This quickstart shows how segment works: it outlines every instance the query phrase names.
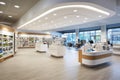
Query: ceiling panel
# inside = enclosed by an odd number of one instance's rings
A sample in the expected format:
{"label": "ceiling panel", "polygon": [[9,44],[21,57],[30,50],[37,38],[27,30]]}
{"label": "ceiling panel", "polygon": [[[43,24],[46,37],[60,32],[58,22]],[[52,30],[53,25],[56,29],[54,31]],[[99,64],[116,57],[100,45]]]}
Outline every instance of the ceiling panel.
{"label": "ceiling panel", "polygon": [[[11,25],[17,22],[20,18],[22,16],[31,8],[39,1],[41,0],[0,0],[0,2],[4,2],[7,4],[4,5],[0,4],[0,11],[3,11],[3,13],[0,13],[0,23],[5,23],[3,24]],[[14,5],[17,5],[21,7],[19,8],[15,8]],[[8,16],[14,16],[10,18]]]}
{"label": "ceiling panel", "polygon": [[[18,29],[33,30],[41,30],[39,31],[50,30],[55,29],[64,28],[68,26],[77,25],[84,24],[90,22],[101,20],[105,19],[106,18],[110,17],[114,15],[114,12],[110,10],[108,10],[105,8],[101,6],[90,3],[88,3],[85,5],[84,5],[81,3],[78,4],[77,2],[74,6],[72,3],[72,6],[67,4],[66,6],[66,4],[62,4],[62,6],[58,6],[50,9],[37,17],[20,26],[19,28],[18,26]],[[101,12],[98,11],[103,11]],[[109,16],[108,14],[109,12]],[[79,6],[81,7],[78,7]],[[54,15],[55,14],[57,15]],[[78,16],[80,17],[77,17]],[[66,17],[68,18],[65,18]]]}

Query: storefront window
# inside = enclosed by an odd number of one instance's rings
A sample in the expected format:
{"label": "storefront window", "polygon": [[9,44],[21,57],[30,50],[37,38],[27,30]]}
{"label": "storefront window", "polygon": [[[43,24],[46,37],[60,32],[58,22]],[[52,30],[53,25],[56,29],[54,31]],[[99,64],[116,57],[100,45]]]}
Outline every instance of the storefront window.
{"label": "storefront window", "polygon": [[94,31],[90,31],[91,35],[91,41],[92,39],[94,43],[96,39],[96,32]]}
{"label": "storefront window", "polygon": [[72,35],[73,34],[69,33],[67,35],[67,42],[71,42],[72,40]]}
{"label": "storefront window", "polygon": [[84,33],[82,32],[79,33],[79,38],[80,40],[84,40]]}
{"label": "storefront window", "polygon": [[65,33],[64,36],[66,36],[66,46],[67,44],[68,43],[72,43],[74,46],[76,39],[76,34],[74,33]]}
{"label": "storefront window", "polygon": [[76,40],[76,33],[72,33],[72,41],[75,42]]}
{"label": "storefront window", "polygon": [[87,43],[90,39],[90,32],[84,32],[84,38],[86,41]]}
{"label": "storefront window", "polygon": [[[87,42],[90,40],[93,40],[93,42],[100,42],[101,40],[101,30],[98,30],[94,31],[89,31],[79,32],[79,37],[78,35],[79,41],[84,40]],[[65,33],[64,36],[66,36],[66,45],[68,43],[72,43],[74,46],[76,42],[76,33],[75,32],[73,33]]]}
{"label": "storefront window", "polygon": [[101,40],[101,30],[97,30],[96,33],[96,42],[100,42]]}
{"label": "storefront window", "polygon": [[115,28],[117,29],[109,29],[108,32],[108,39],[111,43],[116,44],[120,44],[120,28]]}
{"label": "storefront window", "polygon": [[79,35],[79,39],[82,40],[86,40],[87,43],[89,40],[93,40],[93,42],[100,42],[101,40],[101,30],[97,30],[95,31],[90,31],[80,32]]}

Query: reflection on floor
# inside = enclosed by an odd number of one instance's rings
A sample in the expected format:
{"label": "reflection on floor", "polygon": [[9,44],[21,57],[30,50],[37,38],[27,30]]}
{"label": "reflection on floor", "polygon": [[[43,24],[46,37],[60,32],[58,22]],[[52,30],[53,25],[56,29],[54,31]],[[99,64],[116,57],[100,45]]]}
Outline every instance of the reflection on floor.
{"label": "reflection on floor", "polygon": [[35,50],[33,49],[19,49],[15,57],[9,59],[1,63],[0,64],[0,80],[120,80],[120,56],[113,56],[113,59],[111,63],[96,67],[97,68],[90,68],[83,66],[80,65],[80,63],[78,63],[77,54],[77,52],[73,49],[68,50],[67,48],[66,55],[65,54],[64,58],[56,58],[50,57],[47,53],[43,53],[35,52]]}

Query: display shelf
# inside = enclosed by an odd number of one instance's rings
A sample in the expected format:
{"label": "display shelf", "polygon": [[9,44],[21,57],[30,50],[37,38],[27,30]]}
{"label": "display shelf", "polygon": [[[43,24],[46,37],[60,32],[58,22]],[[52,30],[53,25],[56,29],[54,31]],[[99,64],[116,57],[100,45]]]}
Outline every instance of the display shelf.
{"label": "display shelf", "polygon": [[14,30],[10,27],[4,25],[0,25],[0,62],[12,55],[14,55]]}
{"label": "display shelf", "polygon": [[47,38],[51,38],[52,36],[47,34],[35,33],[31,33],[27,32],[29,33],[22,32],[18,32],[17,37],[17,47],[20,48],[35,48],[35,44],[38,42],[42,42],[44,37],[46,40]]}

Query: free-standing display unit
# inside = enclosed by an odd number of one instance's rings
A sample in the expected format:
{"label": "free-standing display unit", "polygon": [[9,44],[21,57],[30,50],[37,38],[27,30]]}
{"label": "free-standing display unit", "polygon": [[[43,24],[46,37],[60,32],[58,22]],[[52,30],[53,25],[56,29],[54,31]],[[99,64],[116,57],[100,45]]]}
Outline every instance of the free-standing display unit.
{"label": "free-standing display unit", "polygon": [[47,43],[37,42],[35,47],[36,51],[43,52],[45,52],[46,53],[48,49],[48,47]]}
{"label": "free-standing display unit", "polygon": [[80,63],[88,66],[94,66],[109,62],[112,60],[112,53],[113,53],[111,48],[109,47],[111,46],[105,45],[101,44],[103,43],[98,43],[92,47],[93,46],[87,43],[85,45],[81,47],[81,50],[80,48],[78,55],[79,53],[78,58]]}
{"label": "free-standing display unit", "polygon": [[0,62],[3,61],[9,57],[13,56],[14,54],[14,29],[13,29],[10,27],[4,25],[0,25]]}
{"label": "free-standing display unit", "polygon": [[60,58],[64,57],[66,50],[64,45],[63,44],[64,39],[60,38],[56,38],[49,47],[48,54],[49,52],[49,56],[50,55],[53,57]]}

